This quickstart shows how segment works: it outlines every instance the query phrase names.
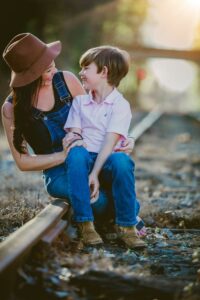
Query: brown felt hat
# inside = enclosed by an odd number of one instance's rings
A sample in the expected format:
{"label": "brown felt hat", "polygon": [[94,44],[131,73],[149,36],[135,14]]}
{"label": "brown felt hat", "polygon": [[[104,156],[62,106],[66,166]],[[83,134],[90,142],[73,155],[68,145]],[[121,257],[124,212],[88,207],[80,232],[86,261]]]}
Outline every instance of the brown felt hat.
{"label": "brown felt hat", "polygon": [[55,58],[60,54],[61,50],[61,42],[57,41],[47,44],[43,42],[31,33],[22,33],[15,36],[8,44],[5,49],[3,53],[3,58],[10,68],[11,70],[11,76],[10,87],[19,87],[24,86],[32,82],[41,76]]}

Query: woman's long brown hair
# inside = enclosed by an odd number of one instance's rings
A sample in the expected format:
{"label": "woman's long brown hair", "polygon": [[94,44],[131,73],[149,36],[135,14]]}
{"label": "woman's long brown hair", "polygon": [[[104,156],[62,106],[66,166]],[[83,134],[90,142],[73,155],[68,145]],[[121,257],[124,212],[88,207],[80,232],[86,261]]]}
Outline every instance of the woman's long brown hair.
{"label": "woman's long brown hair", "polygon": [[26,147],[22,144],[25,139],[23,134],[27,125],[31,122],[32,118],[31,109],[33,105],[37,103],[37,98],[39,89],[42,80],[41,77],[25,86],[12,88],[12,92],[14,109],[14,124],[13,143],[16,149],[19,153],[26,153]]}

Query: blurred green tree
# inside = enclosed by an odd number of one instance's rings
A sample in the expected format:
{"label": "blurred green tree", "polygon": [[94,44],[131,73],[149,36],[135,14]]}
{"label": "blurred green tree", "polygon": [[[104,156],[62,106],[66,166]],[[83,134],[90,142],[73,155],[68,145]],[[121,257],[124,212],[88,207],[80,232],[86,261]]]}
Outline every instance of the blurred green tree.
{"label": "blurred green tree", "polygon": [[[61,39],[63,46],[63,50],[57,61],[58,65],[65,69],[69,69],[77,74],[79,70],[78,60],[83,51],[89,48],[102,44],[110,44],[119,46],[130,49],[132,45],[139,43],[141,41],[139,29],[145,18],[147,10],[147,0],[100,0],[102,1],[94,0],[42,0],[8,0],[3,2],[3,7],[0,12],[0,30],[1,42],[0,47],[1,53],[9,40],[16,34],[22,32],[31,32],[47,42],[57,39]],[[0,65],[0,77],[8,78],[9,71],[2,59]],[[4,86],[8,87],[4,80],[0,80],[0,96],[4,94]],[[125,86],[136,86],[133,75],[131,79],[127,79]]]}

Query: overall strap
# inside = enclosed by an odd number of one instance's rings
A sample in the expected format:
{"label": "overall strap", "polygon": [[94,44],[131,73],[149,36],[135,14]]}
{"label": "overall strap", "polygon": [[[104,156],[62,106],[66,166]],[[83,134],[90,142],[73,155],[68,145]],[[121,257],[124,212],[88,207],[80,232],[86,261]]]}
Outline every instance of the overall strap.
{"label": "overall strap", "polygon": [[60,100],[60,101],[64,102],[69,105],[71,105],[71,98],[72,98],[68,89],[61,75],[61,72],[59,71],[54,75],[53,79],[53,83],[56,90],[59,96]]}
{"label": "overall strap", "polygon": [[12,104],[13,102],[13,97],[14,96],[11,95],[7,96],[6,101],[7,102],[8,102]]}
{"label": "overall strap", "polygon": [[[65,103],[69,106],[71,106],[71,103],[72,97],[62,77],[61,73],[63,72],[59,71],[58,72],[54,74],[53,81],[53,85],[55,88],[58,94],[59,98],[60,101]],[[48,114],[48,113],[43,112],[33,107],[32,108],[32,115],[34,119],[39,120],[44,120],[47,118]],[[55,100],[56,102],[56,99]]]}

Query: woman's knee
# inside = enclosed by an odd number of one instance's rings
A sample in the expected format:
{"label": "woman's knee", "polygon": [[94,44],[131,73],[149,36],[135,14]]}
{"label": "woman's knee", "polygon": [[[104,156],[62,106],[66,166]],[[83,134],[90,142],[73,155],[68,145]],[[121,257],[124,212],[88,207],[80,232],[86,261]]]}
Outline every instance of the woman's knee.
{"label": "woman's knee", "polygon": [[61,175],[56,178],[57,179],[51,180],[49,177],[49,179],[45,186],[46,190],[51,197],[65,199],[66,199],[68,203],[69,201],[68,202],[69,197],[69,192],[68,187],[66,183],[67,183],[67,179],[65,175]]}

